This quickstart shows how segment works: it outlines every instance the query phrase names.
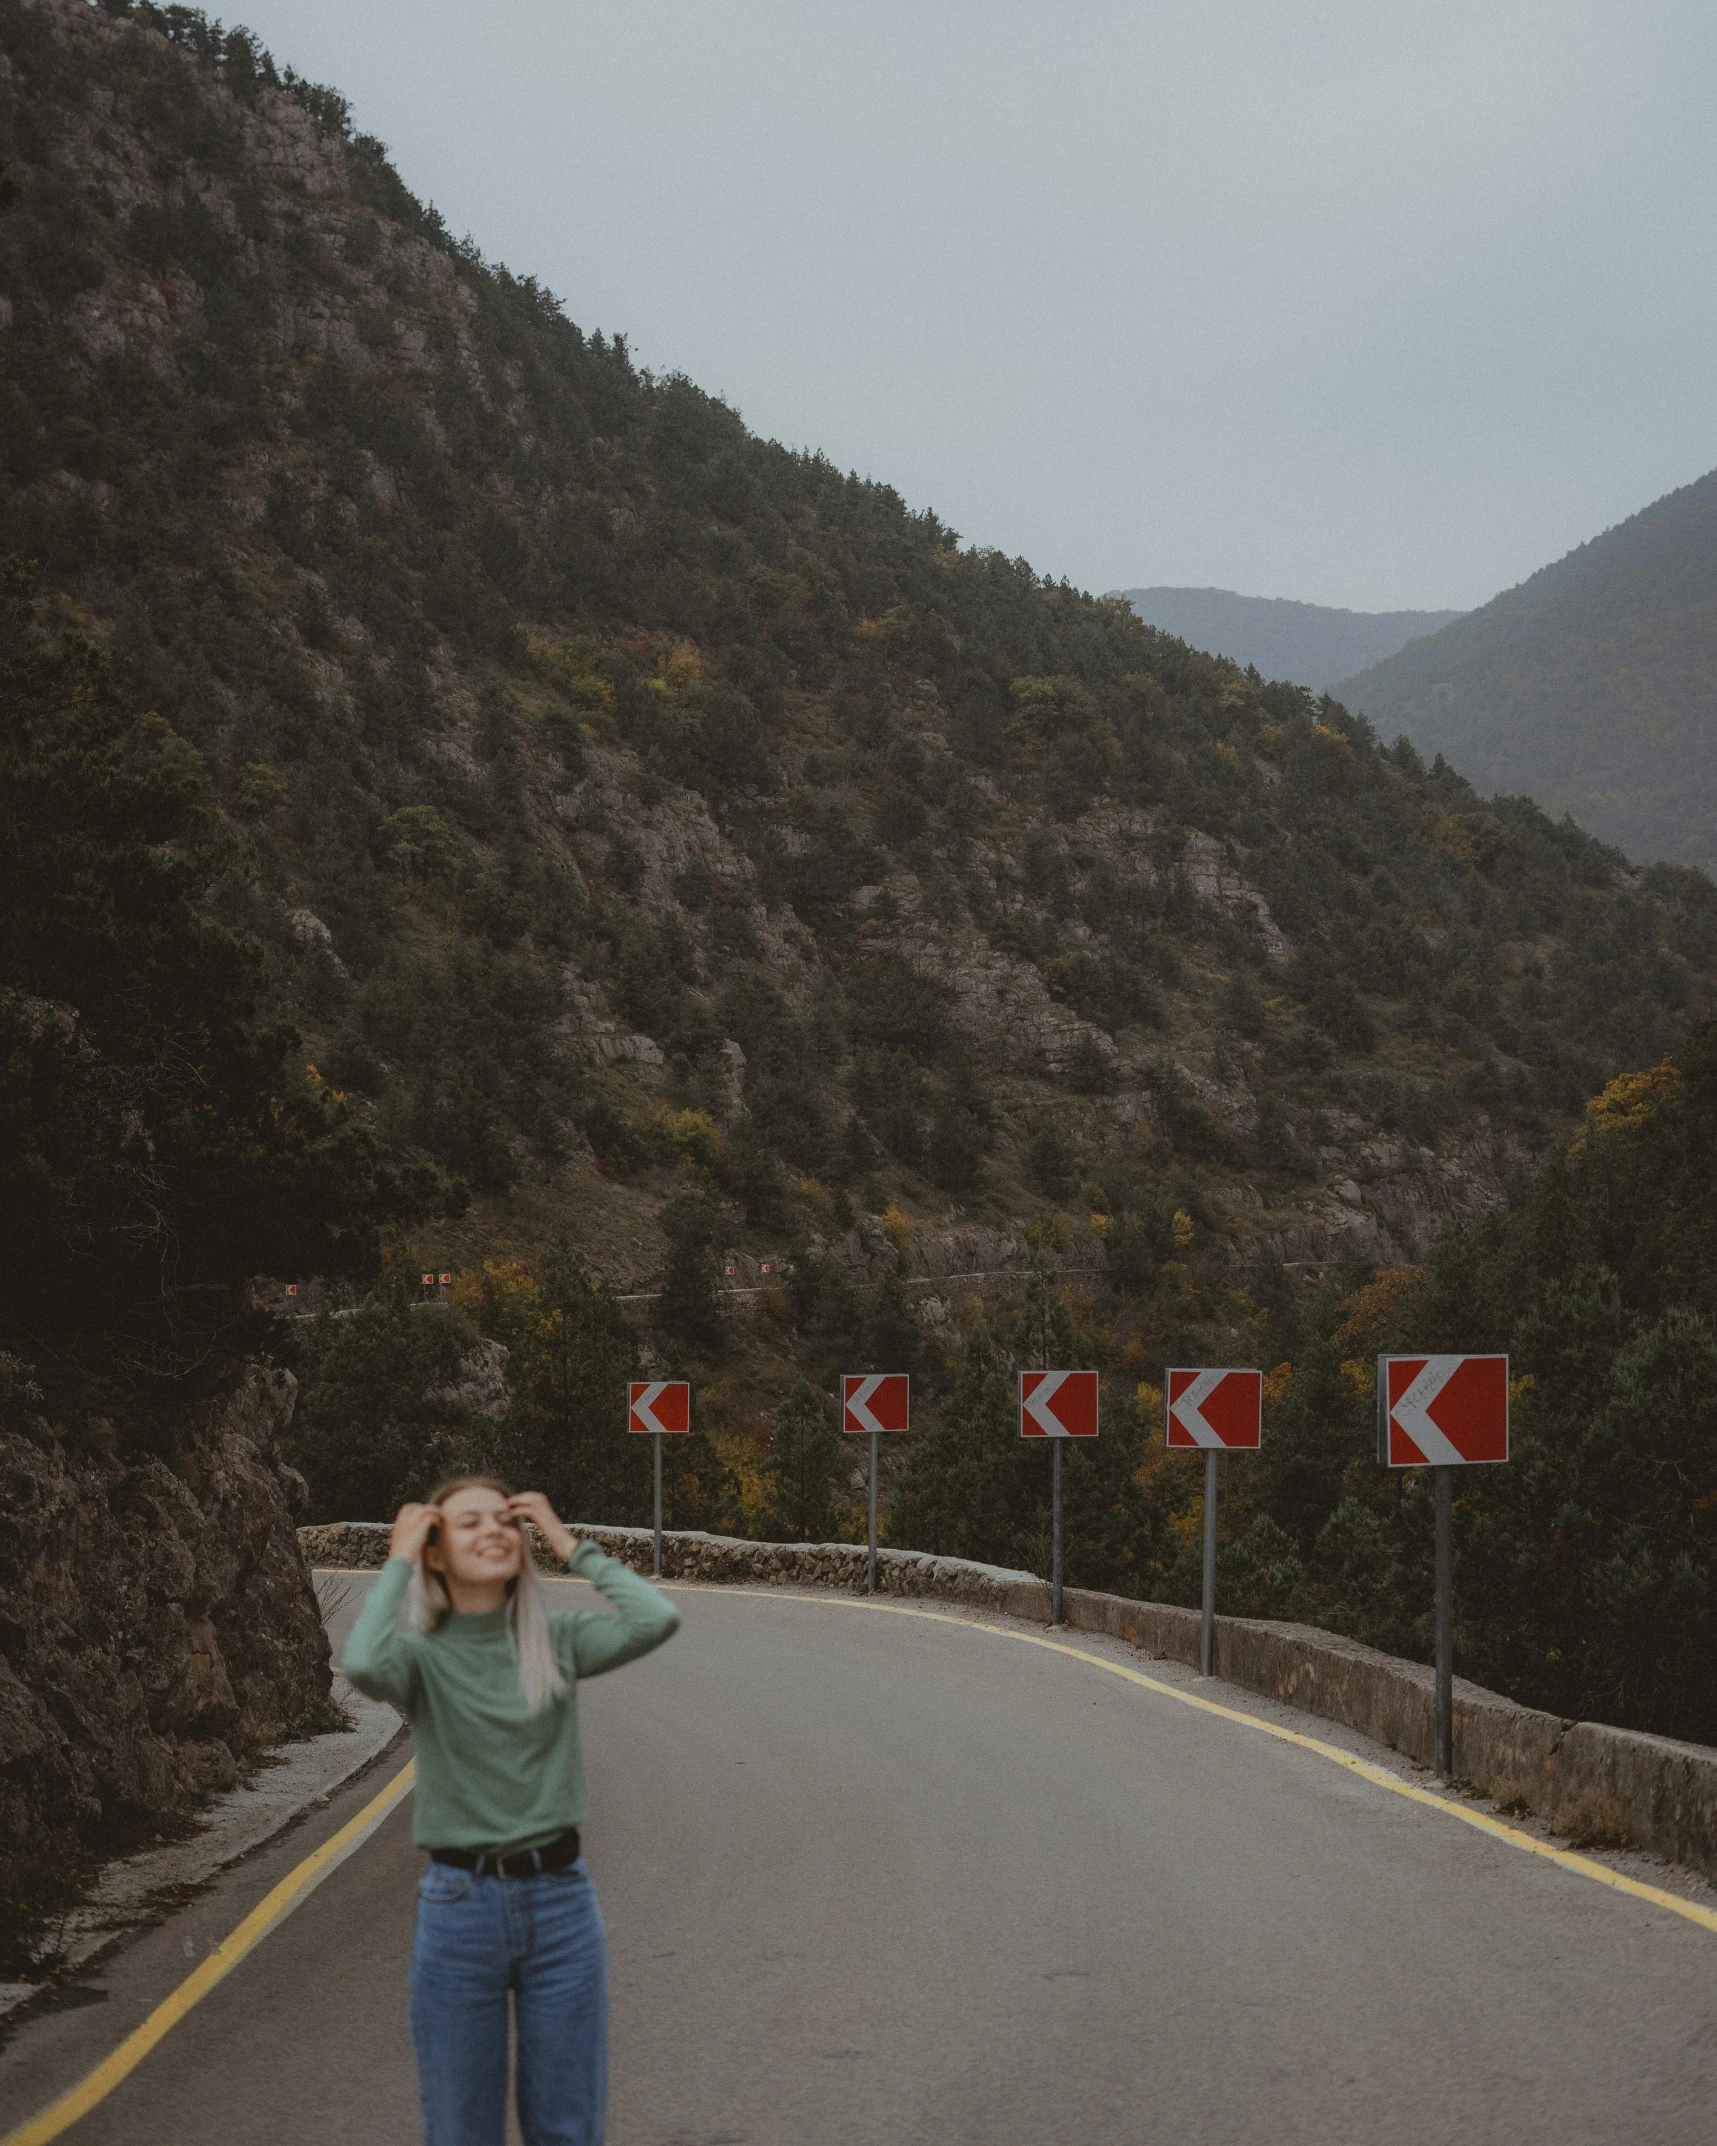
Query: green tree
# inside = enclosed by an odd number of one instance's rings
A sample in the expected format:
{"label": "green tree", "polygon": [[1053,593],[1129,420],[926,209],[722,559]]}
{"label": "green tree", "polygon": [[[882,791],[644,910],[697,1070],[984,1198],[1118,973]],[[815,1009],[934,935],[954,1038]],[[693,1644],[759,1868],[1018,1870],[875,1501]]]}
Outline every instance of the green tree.
{"label": "green tree", "polygon": [[[1017,1417],[1017,1373],[998,1347],[987,1325],[981,1321],[970,1334],[953,1393],[932,1428],[917,1441],[891,1497],[886,1532],[888,1541],[899,1547],[1005,1563],[1014,1561],[1022,1538],[1036,1538],[1040,1516],[1021,1473]],[[1047,1477],[1042,1503],[1047,1510]]]}
{"label": "green tree", "polygon": [[769,1488],[768,1528],[772,1538],[806,1542],[828,1541],[836,1535],[837,1486],[850,1459],[833,1419],[832,1405],[805,1379],[800,1377],[778,1409],[764,1466]]}
{"label": "green tree", "polygon": [[595,1279],[562,1233],[551,1243],[535,1273],[515,1262],[490,1263],[485,1270],[476,1311],[484,1332],[507,1347],[508,1413],[495,1429],[493,1444],[502,1473],[511,1480],[543,1489],[564,1516],[598,1523],[643,1525],[650,1512],[650,1442],[626,1430],[626,1387],[637,1374],[637,1338],[607,1283]]}
{"label": "green tree", "polygon": [[670,1339],[703,1361],[716,1362],[725,1354],[728,1338],[725,1318],[717,1293],[713,1249],[722,1216],[714,1201],[699,1193],[680,1193],[665,1202],[658,1219],[668,1244],[656,1321]]}
{"label": "green tree", "polygon": [[477,1336],[468,1325],[439,1306],[414,1301],[403,1282],[396,1279],[347,1312],[326,1314],[309,1323],[298,1347],[300,1392],[285,1450],[310,1483],[310,1518],[317,1521],[387,1520],[406,1499],[425,1495],[439,1477],[492,1464],[486,1432],[456,1396],[462,1366]]}

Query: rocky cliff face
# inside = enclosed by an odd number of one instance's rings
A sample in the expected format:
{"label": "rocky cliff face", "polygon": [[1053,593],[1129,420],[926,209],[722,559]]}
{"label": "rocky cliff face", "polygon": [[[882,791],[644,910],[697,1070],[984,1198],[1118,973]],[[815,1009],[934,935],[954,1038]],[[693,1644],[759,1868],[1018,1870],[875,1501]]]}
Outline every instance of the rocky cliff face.
{"label": "rocky cliff face", "polygon": [[299,1725],[315,1722],[330,1693],[329,1650],[293,1525],[304,1485],[279,1457],[278,1440],[291,1415],[296,1385],[286,1373],[249,1365],[185,1427],[171,1458],[120,1459],[115,1441],[102,1453],[102,1429],[75,1455],[47,1424],[0,1437],[0,1842],[24,1856],[69,1845],[121,1848],[184,1816],[202,1795],[233,1786],[266,1747]]}

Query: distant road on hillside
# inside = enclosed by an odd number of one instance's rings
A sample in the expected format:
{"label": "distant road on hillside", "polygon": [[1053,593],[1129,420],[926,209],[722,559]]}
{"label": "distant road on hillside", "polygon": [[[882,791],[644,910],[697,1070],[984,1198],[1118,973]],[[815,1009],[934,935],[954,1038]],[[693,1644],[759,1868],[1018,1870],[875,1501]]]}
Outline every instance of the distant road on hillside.
{"label": "distant road on hillside", "polygon": [[1434,632],[1464,615],[1454,611],[1360,612],[1287,600],[1252,597],[1221,589],[1156,587],[1119,591],[1145,621],[1199,648],[1256,668],[1265,678],[1289,680],[1320,692],[1330,689],[1336,681],[1396,653],[1411,640]]}
{"label": "distant road on hillside", "polygon": [[[1503,1843],[1307,1749],[1185,1703],[1175,1689],[1413,1770],[1345,1732],[1088,1634],[1052,1650],[1040,1628],[828,1597],[671,1586],[686,1623],[670,1647],[580,1695],[592,1804],[585,1836],[611,1939],[614,2139],[630,2146],[1403,2146],[1617,2146],[1707,2146],[1717,2091],[1711,1996],[1717,1938],[1677,1916]],[[404,1991],[416,1875],[407,1803],[195,2008],[70,2138],[108,2146],[279,2146],[283,2138],[405,2146],[419,2137]],[[375,1779],[101,1967],[106,2003],[70,2000],[17,2030],[0,2070],[0,2134],[90,2069],[278,1873],[377,1785]],[[342,1626],[372,1574],[339,1581]],[[1168,1691],[1122,1679],[1080,1653],[1141,1672]]]}

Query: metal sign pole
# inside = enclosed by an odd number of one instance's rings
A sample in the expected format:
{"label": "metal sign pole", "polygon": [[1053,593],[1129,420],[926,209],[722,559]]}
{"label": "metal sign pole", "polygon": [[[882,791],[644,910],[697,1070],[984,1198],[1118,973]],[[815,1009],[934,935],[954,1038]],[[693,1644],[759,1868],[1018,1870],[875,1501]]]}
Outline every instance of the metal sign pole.
{"label": "metal sign pole", "polygon": [[1052,1626],[1061,1626],[1063,1619],[1062,1475],[1062,1439],[1051,1439],[1052,1462]]}
{"label": "metal sign pole", "polygon": [[652,1435],[653,1453],[654,1535],[653,1576],[660,1579],[662,1570],[662,1434],[658,1432]]}
{"label": "metal sign pole", "polygon": [[1216,1543],[1216,1517],[1218,1474],[1218,1454],[1215,1448],[1207,1448],[1205,1456],[1202,1623],[1201,1632],[1201,1672],[1207,1678],[1214,1674],[1214,1622]]}
{"label": "metal sign pole", "polygon": [[1452,1465],[1435,1466],[1435,1630],[1436,1680],[1435,1771],[1446,1781],[1453,1778],[1452,1739],[1453,1617],[1452,1552]]}
{"label": "metal sign pole", "polygon": [[867,1593],[873,1597],[878,1592],[878,1481],[880,1436],[874,1431],[869,1434],[868,1543]]}

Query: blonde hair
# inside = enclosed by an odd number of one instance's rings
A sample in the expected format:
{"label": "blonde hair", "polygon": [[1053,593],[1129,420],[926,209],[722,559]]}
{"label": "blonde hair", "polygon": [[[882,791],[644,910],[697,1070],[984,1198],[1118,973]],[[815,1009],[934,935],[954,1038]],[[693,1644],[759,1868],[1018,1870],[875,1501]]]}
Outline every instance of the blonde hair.
{"label": "blonde hair", "polygon": [[[567,1696],[568,1684],[555,1656],[530,1544],[521,1534],[521,1559],[518,1575],[509,1587],[507,1614],[509,1634],[520,1685],[530,1713],[534,1715]],[[407,1594],[404,1620],[408,1629],[431,1633],[437,1630],[451,1612],[452,1604],[443,1576],[429,1567],[420,1554]],[[437,1506],[462,1490],[485,1489],[509,1497],[507,1485],[489,1476],[467,1475],[450,1479],[438,1485],[425,1502]]]}

